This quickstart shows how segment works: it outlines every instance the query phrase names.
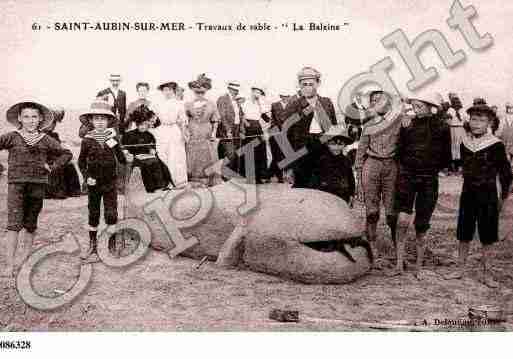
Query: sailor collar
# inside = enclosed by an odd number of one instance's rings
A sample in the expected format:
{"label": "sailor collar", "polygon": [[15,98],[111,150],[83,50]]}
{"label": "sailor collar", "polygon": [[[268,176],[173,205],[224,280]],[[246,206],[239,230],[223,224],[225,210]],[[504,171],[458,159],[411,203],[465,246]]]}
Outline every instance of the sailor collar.
{"label": "sailor collar", "polygon": [[498,142],[502,141],[491,133],[488,133],[478,138],[470,135],[463,137],[463,144],[466,148],[472,152],[477,152],[487,148],[493,145]]}

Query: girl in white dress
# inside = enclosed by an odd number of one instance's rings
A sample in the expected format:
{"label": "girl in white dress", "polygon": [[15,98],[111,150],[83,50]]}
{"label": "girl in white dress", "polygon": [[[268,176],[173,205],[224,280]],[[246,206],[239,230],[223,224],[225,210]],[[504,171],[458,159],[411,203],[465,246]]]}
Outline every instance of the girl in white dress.
{"label": "girl in white dress", "polygon": [[153,134],[156,139],[156,147],[159,157],[167,166],[169,170],[174,184],[177,188],[184,187],[187,183],[187,166],[185,144],[187,135],[186,133],[187,119],[183,102],[176,99],[176,92],[177,84],[174,82],[168,82],[157,87],[163,94],[164,100],[156,104],[153,109],[161,121],[161,125],[153,130]]}

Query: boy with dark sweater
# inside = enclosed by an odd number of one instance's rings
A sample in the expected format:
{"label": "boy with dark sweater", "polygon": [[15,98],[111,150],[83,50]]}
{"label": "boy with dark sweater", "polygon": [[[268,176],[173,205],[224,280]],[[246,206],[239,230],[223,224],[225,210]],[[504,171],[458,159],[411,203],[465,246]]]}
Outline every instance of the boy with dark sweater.
{"label": "boy with dark sweater", "polygon": [[[484,284],[492,288],[498,287],[498,283],[493,279],[489,272],[489,266],[492,244],[498,241],[498,223],[501,204],[509,196],[512,179],[511,168],[506,153],[504,144],[496,137],[487,131],[492,124],[495,116],[493,109],[487,106],[485,100],[477,101],[467,111],[470,117],[469,123],[471,134],[464,139],[461,145],[461,150],[463,165],[463,176],[464,180],[460,203],[457,232],[457,238],[459,242],[459,261],[457,270],[449,274],[445,279],[459,279],[463,276],[471,242],[474,236],[477,222],[479,237],[482,244],[482,253],[483,275],[481,279]],[[499,177],[501,189],[499,193],[496,183],[497,176]]]}
{"label": "boy with dark sweater", "polygon": [[90,122],[94,129],[87,134],[82,141],[78,164],[88,189],[89,228],[90,246],[83,259],[97,260],[90,258],[97,253],[97,234],[100,217],[100,206],[103,198],[105,223],[110,227],[117,223],[117,192],[116,187],[117,163],[125,164],[126,160],[119,144],[115,137],[115,132],[107,126],[114,124],[116,118],[110,109],[109,104],[102,101],[92,103],[90,110],[79,117],[82,123]]}
{"label": "boy with dark sweater", "polygon": [[[0,136],[0,149],[9,151],[8,164],[8,193],[7,254],[7,265],[3,274],[10,276],[14,274],[15,270],[14,256],[17,244],[22,244],[23,251],[21,257],[23,261],[30,254],[39,215],[42,208],[49,173],[61,167],[71,160],[72,154],[69,150],[62,148],[58,142],[39,130],[52,123],[53,115],[48,108],[36,102],[22,102],[12,106],[6,113],[7,121],[14,125],[17,129]],[[25,229],[25,240],[21,243],[19,234],[22,229]],[[49,158],[53,158],[53,164],[49,165]]]}
{"label": "boy with dark sweater", "polygon": [[324,136],[328,141],[321,152],[318,163],[313,171],[311,188],[317,189],[323,191],[333,194],[341,198],[349,204],[352,205],[353,198],[355,193],[355,181],[350,160],[345,156],[343,152],[346,145],[351,142],[351,139],[342,125],[333,125]]}
{"label": "boy with dark sweater", "polygon": [[444,122],[441,117],[441,108],[438,96],[434,95],[428,98],[408,100],[416,115],[410,120],[406,118],[402,120],[399,136],[397,152],[399,161],[399,174],[396,183],[396,190],[394,202],[394,209],[398,216],[398,220],[396,236],[396,245],[397,259],[396,268],[387,274],[391,276],[404,274],[404,253],[408,230],[413,214],[414,206],[415,210],[414,224],[416,235],[416,243],[417,257],[414,274],[417,279],[422,279],[422,268],[424,253],[427,245],[426,240],[426,235],[430,226],[431,218],[437,203],[439,182],[438,177],[441,170],[448,167],[451,158],[450,135],[449,127]]}

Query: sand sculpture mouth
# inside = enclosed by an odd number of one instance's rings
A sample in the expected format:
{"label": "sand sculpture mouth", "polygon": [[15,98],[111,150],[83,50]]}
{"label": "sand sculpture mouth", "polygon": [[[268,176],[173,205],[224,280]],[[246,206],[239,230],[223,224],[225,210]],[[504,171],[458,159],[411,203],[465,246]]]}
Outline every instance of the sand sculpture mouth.
{"label": "sand sculpture mouth", "polygon": [[342,254],[353,263],[357,262],[353,256],[347,249],[347,247],[352,248],[361,247],[365,248],[367,252],[367,256],[370,262],[373,262],[373,257],[370,245],[367,241],[362,238],[363,237],[357,236],[359,237],[354,237],[336,240],[329,240],[325,241],[321,240],[317,242],[312,242],[304,243],[302,244],[312,249],[320,252],[324,252],[328,253],[337,251]]}

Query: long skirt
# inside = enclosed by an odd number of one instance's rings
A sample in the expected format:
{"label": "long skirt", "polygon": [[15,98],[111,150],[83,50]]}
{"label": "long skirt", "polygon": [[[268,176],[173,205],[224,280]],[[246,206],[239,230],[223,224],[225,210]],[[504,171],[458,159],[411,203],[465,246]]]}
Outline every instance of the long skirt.
{"label": "long skirt", "polygon": [[465,135],[465,131],[463,126],[452,126],[450,127],[451,139],[451,156],[453,161],[461,159],[460,146],[462,142]]}
{"label": "long skirt", "polygon": [[[242,165],[242,171],[247,179],[251,182],[261,183],[263,179],[267,177],[267,152],[266,143],[263,136],[263,131],[258,121],[247,120],[249,125],[245,127],[245,133],[246,137],[243,141],[243,146],[247,145],[253,141],[259,141],[259,144],[253,148],[253,163],[248,162],[248,155],[244,154],[241,161]],[[255,177],[251,178],[253,176],[252,171]]]}
{"label": "long skirt", "polygon": [[212,124],[208,122],[201,122],[194,120],[189,121],[189,128],[191,135],[191,137],[186,146],[187,158],[187,168],[190,178],[199,179],[210,177],[206,172],[208,166],[212,166],[217,159],[217,155],[214,149],[214,142],[210,141],[212,130]]}
{"label": "long skirt", "polygon": [[156,147],[159,158],[162,160],[169,170],[173,182],[177,187],[187,183],[187,161],[186,157],[185,144],[182,133],[178,125],[164,125],[164,124],[153,130],[153,133],[156,139]]}

